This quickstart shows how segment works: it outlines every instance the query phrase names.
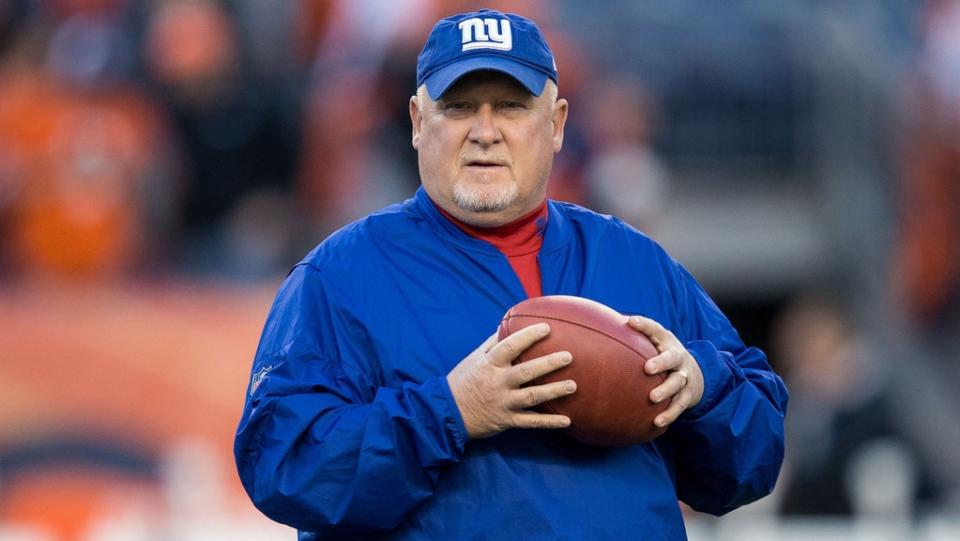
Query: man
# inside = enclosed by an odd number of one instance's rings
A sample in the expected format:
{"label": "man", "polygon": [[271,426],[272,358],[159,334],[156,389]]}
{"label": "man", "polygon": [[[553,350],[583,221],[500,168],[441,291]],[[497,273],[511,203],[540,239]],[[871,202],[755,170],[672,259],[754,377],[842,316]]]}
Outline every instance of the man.
{"label": "man", "polygon": [[[656,244],[621,221],[544,198],[553,157],[562,146],[568,103],[558,98],[554,58],[536,25],[522,17],[483,10],[446,18],[435,25],[418,60],[418,90],[409,105],[423,186],[413,198],[348,226],[328,238],[291,271],[272,308],[257,353],[246,407],[238,430],[235,451],[241,479],[255,504],[271,518],[298,528],[303,539],[685,539],[678,499],[706,512],[721,514],[771,492],[782,461],[786,390],[759,350],[745,347],[730,324],[691,276]],[[533,412],[529,407],[575,391],[575,381],[528,387],[525,383],[577,359],[559,351],[514,368],[510,361],[550,331],[544,326],[532,326],[498,343],[493,333],[506,310],[527,295],[566,294],[591,298],[632,316],[631,325],[651,338],[661,353],[643,367],[649,372],[669,374],[650,399],[673,401],[657,422],[670,428],[652,443],[621,448],[601,448],[579,443],[554,430],[569,425],[567,417]]]}

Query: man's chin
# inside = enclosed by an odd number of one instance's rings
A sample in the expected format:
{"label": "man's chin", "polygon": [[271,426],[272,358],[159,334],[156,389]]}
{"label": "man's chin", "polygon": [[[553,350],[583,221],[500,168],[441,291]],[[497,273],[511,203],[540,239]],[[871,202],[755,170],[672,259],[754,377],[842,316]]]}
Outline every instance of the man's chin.
{"label": "man's chin", "polygon": [[509,208],[517,200],[517,192],[515,186],[511,185],[507,187],[498,188],[490,187],[477,187],[465,188],[459,185],[454,191],[453,198],[458,207],[465,211],[476,213],[488,213],[499,212]]}

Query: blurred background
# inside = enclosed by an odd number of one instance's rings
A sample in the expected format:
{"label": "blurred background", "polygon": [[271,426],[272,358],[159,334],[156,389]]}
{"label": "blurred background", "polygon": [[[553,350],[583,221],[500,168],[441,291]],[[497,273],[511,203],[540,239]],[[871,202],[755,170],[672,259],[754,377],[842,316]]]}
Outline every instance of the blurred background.
{"label": "blurred background", "polygon": [[257,340],[273,294],[288,269],[329,232],[368,212],[410,196],[419,184],[406,104],[415,87],[415,58],[433,21],[456,12],[488,6],[533,17],[545,31],[557,57],[561,92],[572,104],[564,149],[555,162],[550,195],[618,215],[652,235],[699,278],[750,344],[762,346],[790,387],[787,462],[774,496],[718,520],[689,511],[690,539],[960,539],[960,117],[960,0],[499,1],[401,0],[0,0],[0,541],[284,540],[295,533],[260,516],[245,497],[234,472],[231,449]]}

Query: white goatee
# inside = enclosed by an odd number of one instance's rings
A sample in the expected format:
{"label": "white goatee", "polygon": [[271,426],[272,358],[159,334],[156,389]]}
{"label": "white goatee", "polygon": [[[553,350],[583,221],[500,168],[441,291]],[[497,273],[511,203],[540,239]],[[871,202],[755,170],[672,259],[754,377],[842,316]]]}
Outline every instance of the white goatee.
{"label": "white goatee", "polygon": [[458,183],[454,186],[453,199],[457,206],[463,210],[477,213],[486,212],[498,212],[506,209],[515,202],[518,194],[516,185],[511,183],[498,190],[468,189],[462,183]]}

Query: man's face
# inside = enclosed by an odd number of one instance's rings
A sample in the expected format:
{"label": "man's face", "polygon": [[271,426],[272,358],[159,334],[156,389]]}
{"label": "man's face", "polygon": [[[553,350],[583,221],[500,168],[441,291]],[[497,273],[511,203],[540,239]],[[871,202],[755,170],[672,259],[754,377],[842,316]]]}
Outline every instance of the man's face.
{"label": "man's face", "polygon": [[567,100],[558,100],[551,80],[540,97],[532,95],[512,77],[494,71],[480,71],[464,76],[437,101],[433,101],[423,88],[410,100],[410,112],[413,123],[413,145],[418,151],[421,180],[429,196],[445,210],[464,222],[483,227],[489,227],[506,224],[535,209],[544,198],[554,155],[562,146],[564,125],[567,115]]}

